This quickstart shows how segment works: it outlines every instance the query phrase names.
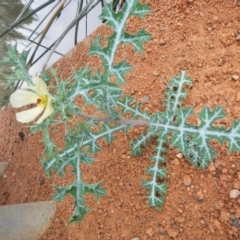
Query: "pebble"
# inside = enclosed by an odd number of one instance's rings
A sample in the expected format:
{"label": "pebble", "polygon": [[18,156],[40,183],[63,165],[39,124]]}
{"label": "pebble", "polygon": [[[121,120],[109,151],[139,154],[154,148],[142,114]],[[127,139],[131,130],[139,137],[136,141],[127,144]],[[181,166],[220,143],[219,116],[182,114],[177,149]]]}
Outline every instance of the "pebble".
{"label": "pebble", "polygon": [[154,72],[153,70],[153,74],[152,72],[153,76],[157,77],[161,75],[160,74],[159,72],[155,70]]}
{"label": "pebble", "polygon": [[240,219],[235,218],[232,223],[233,225],[234,226],[238,228],[240,227],[239,220]]}
{"label": "pebble", "polygon": [[239,76],[235,74],[233,74],[232,77],[233,80],[237,81],[239,78]]}
{"label": "pebble", "polygon": [[221,224],[219,220],[217,219],[215,219],[213,223],[213,224],[219,231],[221,228]]}
{"label": "pebble", "polygon": [[164,39],[160,39],[159,42],[159,44],[163,46],[164,44],[165,46],[166,42]]}
{"label": "pebble", "polygon": [[183,217],[177,217],[176,216],[175,221],[179,223],[184,223],[185,222],[185,218]]}
{"label": "pebble", "polygon": [[139,238],[137,237],[135,237],[130,240],[139,240]]}
{"label": "pebble", "polygon": [[184,185],[186,186],[190,186],[192,181],[191,177],[189,175],[185,175],[183,181]]}
{"label": "pebble", "polygon": [[197,197],[197,199],[202,200],[204,198],[202,190],[199,190],[196,195]]}
{"label": "pebble", "polygon": [[214,163],[210,163],[210,164],[208,168],[209,171],[212,172],[216,171],[216,167],[215,167]]}
{"label": "pebble", "polygon": [[218,200],[220,201],[216,201],[214,205],[215,209],[219,210],[223,208],[224,204],[224,201],[222,200]]}
{"label": "pebble", "polygon": [[173,238],[177,237],[178,233],[179,233],[177,229],[173,228],[169,228],[168,230],[167,228],[168,235]]}
{"label": "pebble", "polygon": [[174,165],[179,165],[179,163],[180,163],[178,158],[176,158],[172,161]]}
{"label": "pebble", "polygon": [[228,169],[227,168],[223,168],[222,171],[223,175],[224,174],[228,173]]}
{"label": "pebble", "polygon": [[157,100],[153,100],[153,104],[154,106],[158,106],[159,105],[159,101]]}
{"label": "pebble", "polygon": [[179,213],[183,213],[183,210],[181,208],[177,208],[177,210]]}
{"label": "pebble", "polygon": [[240,219],[240,209],[238,208],[235,213],[235,218],[236,218]]}
{"label": "pebble", "polygon": [[180,159],[184,156],[183,155],[182,153],[178,153],[177,155],[176,153],[176,157]]}
{"label": "pebble", "polygon": [[237,177],[239,181],[240,179],[240,172],[237,172]]}
{"label": "pebble", "polygon": [[228,213],[226,209],[222,209],[220,213],[220,219],[223,221],[227,222],[228,221],[230,217],[230,213],[229,212]]}
{"label": "pebble", "polygon": [[5,174],[4,173],[3,178],[7,178],[7,175]]}
{"label": "pebble", "polygon": [[215,231],[214,227],[212,223],[209,223],[208,228],[209,226],[209,229],[212,234],[216,232]]}
{"label": "pebble", "polygon": [[238,230],[238,228],[234,226],[232,228],[233,232],[237,232]]}
{"label": "pebble", "polygon": [[40,185],[42,185],[46,182],[45,181],[44,179],[40,179]]}
{"label": "pebble", "polygon": [[240,92],[239,92],[236,97],[236,101],[239,102],[240,100]]}
{"label": "pebble", "polygon": [[233,188],[239,190],[240,190],[240,182],[239,181],[235,181],[233,184]]}
{"label": "pebble", "polygon": [[240,191],[236,189],[233,189],[231,190],[229,196],[230,194],[230,198],[234,198],[232,199],[237,198],[238,198],[240,194]]}
{"label": "pebble", "polygon": [[143,97],[141,101],[143,103],[148,103],[149,101],[149,97],[150,96],[147,95],[143,96]]}
{"label": "pebble", "polygon": [[153,232],[152,228],[150,228],[145,232],[150,236],[154,235],[153,234]]}

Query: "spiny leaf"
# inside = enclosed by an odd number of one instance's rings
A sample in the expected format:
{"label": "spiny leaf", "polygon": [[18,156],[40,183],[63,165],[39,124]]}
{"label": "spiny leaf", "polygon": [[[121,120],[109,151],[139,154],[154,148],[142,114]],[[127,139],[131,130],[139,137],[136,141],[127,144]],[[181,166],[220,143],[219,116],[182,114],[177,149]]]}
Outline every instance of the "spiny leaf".
{"label": "spiny leaf", "polygon": [[[138,16],[142,18],[151,11],[146,4],[141,4],[136,0],[132,0],[130,1],[126,1],[123,7],[120,11],[116,13],[112,11],[112,7],[111,3],[105,3],[101,14],[99,19],[107,20],[107,25],[111,27],[114,31],[111,36],[106,38],[107,42],[107,46],[103,47],[101,44],[100,37],[96,38],[93,43],[89,51],[89,54],[96,54],[101,57],[105,71],[109,71],[111,73],[117,73],[113,70],[117,68],[113,63],[114,58],[117,48],[120,43],[127,43],[132,44],[136,52],[142,52],[143,50],[142,43],[150,40],[150,34],[146,33],[144,29],[140,30],[136,35],[132,35],[124,31],[126,25],[126,21],[129,16],[134,15]],[[115,75],[119,78],[119,74]],[[123,81],[121,78],[121,82]]]}
{"label": "spiny leaf", "polygon": [[121,10],[117,13],[113,12],[112,9],[112,4],[110,3],[105,3],[101,15],[98,17],[102,20],[107,20],[107,24],[115,30],[118,29],[118,24],[119,24],[126,21],[122,19],[127,17],[128,17],[132,15],[139,16],[140,18],[144,18],[146,14],[150,13],[152,11],[148,6],[147,4],[141,4],[136,0],[132,0],[130,1],[126,1]]}
{"label": "spiny leaf", "polygon": [[91,208],[85,207],[75,207],[74,211],[69,221],[68,220],[69,225],[70,223],[74,223],[82,221],[84,217],[88,212],[92,210]]}
{"label": "spiny leaf", "polygon": [[[144,186],[142,187],[149,189],[149,192],[152,193],[148,195],[149,205],[156,208],[158,210],[160,210],[162,207],[165,201],[165,199],[167,183],[165,182],[157,184],[153,181],[143,181],[142,185]],[[160,197],[159,198],[158,194],[161,193]]]}
{"label": "spiny leaf", "polygon": [[141,134],[141,136],[138,140],[134,141],[131,141],[131,147],[132,151],[131,152],[133,156],[138,156],[142,153],[143,149],[144,146],[145,148],[150,141],[150,137],[152,136],[152,133],[150,132],[145,133],[147,134]]}
{"label": "spiny leaf", "polygon": [[180,75],[173,77],[167,87],[167,89],[165,93],[166,96],[165,101],[166,110],[173,111],[174,111],[182,107],[182,104],[183,100],[187,97],[188,93],[188,92],[184,90],[184,87],[187,86],[191,86],[192,84],[191,79],[186,76],[186,72],[184,70]]}
{"label": "spiny leaf", "polygon": [[135,52],[143,52],[143,47],[142,43],[150,40],[151,34],[146,33],[145,29],[143,29],[139,31],[134,35],[128,33],[124,33],[122,38],[122,42],[125,43],[127,43],[133,45]]}
{"label": "spiny leaf", "polygon": [[139,104],[132,104],[134,101],[132,97],[128,96],[124,96],[124,97],[123,101],[118,101],[118,105],[121,107],[122,115],[124,115],[129,112],[132,116],[132,118],[136,118],[139,117],[143,119],[144,120],[148,120],[150,119],[149,114],[147,111],[142,111],[141,109],[141,105]]}
{"label": "spiny leaf", "polygon": [[30,75],[28,73],[28,69],[26,64],[28,53],[29,55],[30,49],[29,51],[25,51],[25,50],[20,54],[18,53],[17,48],[17,44],[14,45],[9,47],[8,50],[8,57],[5,57],[2,61],[2,63],[9,64],[14,66],[14,70],[12,74],[11,75],[7,77],[7,82],[8,80],[7,86],[9,86],[13,85],[16,81],[20,80],[25,81],[28,85],[32,85],[34,83],[32,83]]}
{"label": "spiny leaf", "polygon": [[83,185],[85,193],[89,193],[93,194],[96,198],[97,200],[102,196],[106,194],[106,193],[105,189],[100,186],[101,182],[97,182],[99,183],[91,184],[84,184],[84,187]]}
{"label": "spiny leaf", "polygon": [[117,79],[117,83],[119,84],[122,83],[126,83],[124,76],[124,74],[128,73],[132,68],[132,66],[130,66],[126,61],[122,61],[124,62],[121,62],[117,65],[114,66],[112,70],[112,73],[116,75]]}
{"label": "spiny leaf", "polygon": [[166,171],[166,165],[165,167],[166,160],[164,156],[163,155],[166,151],[166,150],[163,145],[165,144],[165,141],[164,141],[160,138],[159,137],[157,146],[154,147],[155,153],[155,154],[151,156],[151,160],[153,161],[153,166],[149,167],[148,166],[147,173],[151,175],[151,180],[149,181],[143,181],[143,187],[148,188],[149,190],[148,198],[149,200],[149,204],[157,209],[161,209],[162,205],[163,205],[166,194],[166,185],[167,187],[166,180],[166,176],[167,178]]}
{"label": "spiny leaf", "polygon": [[138,16],[143,19],[145,16],[146,15],[152,12],[152,11],[148,6],[147,4],[141,4],[137,1],[134,2],[135,5],[132,6],[131,16],[132,15]]}

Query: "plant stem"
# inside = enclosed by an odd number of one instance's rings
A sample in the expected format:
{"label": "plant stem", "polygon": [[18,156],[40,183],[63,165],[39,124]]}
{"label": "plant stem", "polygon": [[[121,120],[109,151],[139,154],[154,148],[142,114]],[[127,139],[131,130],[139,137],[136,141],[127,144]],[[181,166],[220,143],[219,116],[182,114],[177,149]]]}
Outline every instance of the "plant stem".
{"label": "plant stem", "polygon": [[115,120],[111,118],[106,118],[102,117],[94,116],[87,115],[83,113],[78,113],[77,115],[84,118],[90,119],[94,119],[98,121],[107,122],[111,122],[120,124],[125,125],[148,125],[150,124],[149,121],[145,120],[131,120],[133,119],[127,120],[122,119],[118,120]]}

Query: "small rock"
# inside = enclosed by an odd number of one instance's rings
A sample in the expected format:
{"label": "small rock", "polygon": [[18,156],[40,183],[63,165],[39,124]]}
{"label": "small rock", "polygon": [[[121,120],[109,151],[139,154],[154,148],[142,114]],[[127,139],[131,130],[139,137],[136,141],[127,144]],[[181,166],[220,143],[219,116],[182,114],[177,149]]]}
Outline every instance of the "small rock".
{"label": "small rock", "polygon": [[236,218],[240,219],[240,210],[239,208],[236,210],[235,217]]}
{"label": "small rock", "polygon": [[153,70],[153,74],[152,72],[153,76],[157,77],[161,75],[160,74],[159,72],[155,70],[154,72]]}
{"label": "small rock", "polygon": [[220,213],[220,220],[227,222],[228,221],[230,217],[230,213],[225,209],[222,209]]}
{"label": "small rock", "polygon": [[7,178],[7,175],[5,174],[4,173],[3,178]]}
{"label": "small rock", "polygon": [[154,235],[153,234],[152,228],[150,228],[145,232],[150,236]]}
{"label": "small rock", "polygon": [[223,175],[224,174],[228,173],[228,169],[227,168],[223,168],[222,171]]}
{"label": "small rock", "polygon": [[240,190],[240,182],[239,181],[235,181],[233,184],[233,188],[239,190]]}
{"label": "small rock", "polygon": [[174,163],[172,164],[179,165],[179,160],[180,159],[176,158],[172,161]]}
{"label": "small rock", "polygon": [[239,220],[238,218],[235,218],[232,223],[232,225],[238,228],[240,227]]}
{"label": "small rock", "polygon": [[216,167],[215,167],[214,163],[210,163],[210,164],[208,168],[209,171],[212,172],[216,171]]}
{"label": "small rock", "polygon": [[179,233],[177,229],[173,228],[169,228],[168,230],[167,228],[167,231],[170,237],[174,238],[177,237],[178,233]]}
{"label": "small rock", "polygon": [[239,92],[236,97],[236,101],[239,102],[240,100],[240,92]]}
{"label": "small rock", "polygon": [[166,44],[166,41],[164,39],[160,39],[159,42],[160,45],[162,46]]}
{"label": "small rock", "polygon": [[153,100],[153,104],[154,106],[158,106],[159,105],[159,101],[157,100]]}
{"label": "small rock", "polygon": [[150,96],[147,95],[143,96],[143,97],[141,101],[143,103],[148,103],[149,101],[149,97]]}
{"label": "small rock", "polygon": [[216,232],[215,231],[214,227],[212,223],[209,223],[208,225],[209,229],[212,234]]}
{"label": "small rock", "polygon": [[233,74],[232,77],[233,80],[237,81],[239,78],[239,76],[235,74]]}
{"label": "small rock", "polygon": [[183,154],[181,153],[179,153],[175,156],[180,159],[183,157]]}
{"label": "small rock", "polygon": [[42,185],[46,182],[45,181],[44,179],[40,179],[40,185]]}
{"label": "small rock", "polygon": [[139,240],[139,238],[137,237],[135,237],[130,240]]}
{"label": "small rock", "polygon": [[215,219],[213,223],[215,227],[219,230],[221,229],[221,224],[219,220],[217,219]]}
{"label": "small rock", "polygon": [[240,179],[240,172],[237,172],[237,177],[239,181]]}
{"label": "small rock", "polygon": [[176,216],[175,221],[179,223],[184,223],[185,222],[185,218],[183,217],[177,217]]}
{"label": "small rock", "polygon": [[204,198],[202,190],[199,190],[196,195],[198,200],[202,200]]}
{"label": "small rock", "polygon": [[192,181],[191,177],[189,175],[185,175],[183,181],[184,185],[186,186],[190,186]]}
{"label": "small rock", "polygon": [[19,136],[22,142],[24,140],[25,136],[25,134],[21,131],[20,133],[19,131]]}
{"label": "small rock", "polygon": [[232,228],[233,232],[237,232],[238,230],[238,228],[234,226]]}
{"label": "small rock", "polygon": [[238,198],[240,194],[240,191],[236,189],[233,189],[231,190],[229,196],[230,194],[230,198],[234,198],[232,199],[237,198]]}
{"label": "small rock", "polygon": [[183,213],[183,210],[182,209],[178,207],[177,210],[178,213]]}
{"label": "small rock", "polygon": [[223,208],[224,204],[225,203],[221,200],[217,201],[216,201],[214,205],[215,209],[219,210]]}

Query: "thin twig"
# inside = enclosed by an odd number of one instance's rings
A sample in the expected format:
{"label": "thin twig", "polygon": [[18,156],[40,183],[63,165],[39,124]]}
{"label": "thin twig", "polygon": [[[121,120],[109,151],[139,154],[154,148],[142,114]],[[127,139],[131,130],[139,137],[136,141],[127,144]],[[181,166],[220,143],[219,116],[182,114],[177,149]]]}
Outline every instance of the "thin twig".
{"label": "thin twig", "polygon": [[[91,5],[94,1],[95,0],[91,0],[83,9],[78,15],[70,24],[65,30],[55,43],[46,60],[44,64],[43,65],[42,71],[46,68],[47,64],[53,53],[56,49],[57,47],[65,36],[69,31],[76,23],[76,22],[80,20],[83,15],[87,13],[87,10]],[[96,3],[97,4],[99,4],[97,3],[101,1],[100,0]]]}
{"label": "thin twig", "polygon": [[[78,44],[77,43],[77,37],[79,24],[79,20],[76,24],[75,28],[74,45]],[[76,15],[78,15],[82,9],[83,4],[83,0],[79,0],[78,4],[77,13]]]}
{"label": "thin twig", "polygon": [[41,43],[47,32],[51,26],[54,20],[58,15],[61,11],[63,7],[66,2],[66,0],[62,0],[61,4],[58,7],[52,16],[43,30],[40,37],[38,41],[38,43],[32,55],[27,64],[28,67],[30,68],[32,66],[32,62],[35,55],[39,46]]}

